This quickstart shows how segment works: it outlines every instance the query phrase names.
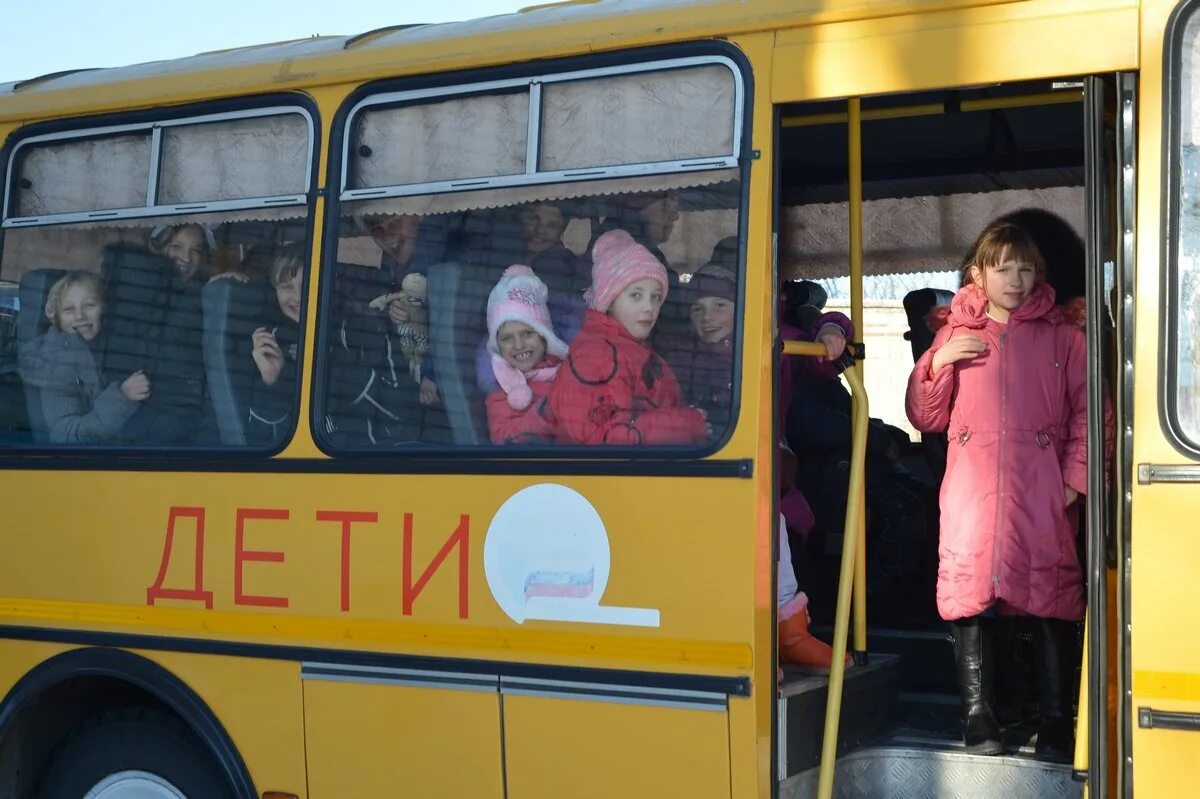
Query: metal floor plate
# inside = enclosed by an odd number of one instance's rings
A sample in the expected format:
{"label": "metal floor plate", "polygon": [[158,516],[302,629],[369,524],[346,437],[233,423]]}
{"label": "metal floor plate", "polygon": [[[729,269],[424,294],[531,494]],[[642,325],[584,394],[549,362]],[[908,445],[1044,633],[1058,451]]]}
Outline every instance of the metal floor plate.
{"label": "metal floor plate", "polygon": [[[1074,780],[1070,766],[1043,763],[1026,757],[970,755],[960,751],[889,745],[858,750],[839,759],[836,770],[834,796],[840,799],[1012,799],[1081,799],[1083,786]],[[809,799],[816,796],[819,769],[809,769],[780,783],[779,799]]]}

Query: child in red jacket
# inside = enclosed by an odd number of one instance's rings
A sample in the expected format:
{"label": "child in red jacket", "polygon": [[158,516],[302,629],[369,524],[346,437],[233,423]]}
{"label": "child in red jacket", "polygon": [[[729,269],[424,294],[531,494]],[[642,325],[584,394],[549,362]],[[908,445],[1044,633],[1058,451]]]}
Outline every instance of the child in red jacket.
{"label": "child in red jacket", "polygon": [[652,445],[697,445],[707,441],[709,429],[702,411],[682,403],[679,385],[671,369],[648,344],[668,291],[668,274],[660,261],[623,230],[612,230],[598,237],[593,248],[592,287],[584,294],[588,305],[583,326],[571,345],[565,363],[550,390],[550,407],[557,422],[559,441],[573,444]]}
{"label": "child in red jacket", "polygon": [[549,414],[547,399],[551,384],[567,352],[567,345],[554,333],[547,304],[548,288],[527,265],[514,265],[507,268],[489,296],[487,318],[489,335],[487,344],[495,377],[500,387],[488,394],[486,406],[491,441],[495,444],[527,444],[552,443],[555,438],[555,426]]}

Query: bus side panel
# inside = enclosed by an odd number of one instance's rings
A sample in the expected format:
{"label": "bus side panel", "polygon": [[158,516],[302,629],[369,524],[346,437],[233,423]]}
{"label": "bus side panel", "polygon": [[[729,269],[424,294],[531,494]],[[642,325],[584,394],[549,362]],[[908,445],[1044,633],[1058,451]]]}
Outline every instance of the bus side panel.
{"label": "bus side panel", "polygon": [[501,760],[499,693],[393,685],[376,685],[308,680],[304,681],[305,727],[311,797],[331,799],[349,796],[456,796],[500,799],[504,794]]}
{"label": "bus side panel", "polygon": [[503,699],[508,799],[531,799],[557,796],[578,799],[609,799],[616,796],[657,797],[676,796],[691,799],[716,799],[730,796],[728,716],[723,710],[707,710],[531,696],[507,696]]}
{"label": "bus side panel", "polygon": [[227,732],[247,767],[258,792],[275,791],[306,796],[302,698],[298,662],[199,654],[142,651],[136,653],[161,665],[189,686],[207,705]]}

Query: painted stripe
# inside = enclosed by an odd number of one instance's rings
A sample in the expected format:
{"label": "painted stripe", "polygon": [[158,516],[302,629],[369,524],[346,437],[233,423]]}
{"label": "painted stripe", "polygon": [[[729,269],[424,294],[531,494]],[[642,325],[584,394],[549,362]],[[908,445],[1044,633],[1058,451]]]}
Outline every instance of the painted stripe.
{"label": "painted stripe", "polygon": [[1155,671],[1149,670],[1135,670],[1133,677],[1133,690],[1135,696],[1138,700],[1152,698],[1185,701],[1200,701],[1200,673]]}
{"label": "painted stripe", "polygon": [[579,666],[458,658],[238,642],[230,641],[40,627],[0,626],[0,639],[50,642],[86,646],[296,661],[308,665],[314,674],[324,669],[324,678],[351,681],[395,682],[402,679],[424,684],[437,679],[480,686],[484,680],[508,677],[531,681],[544,680],[561,692],[571,685],[594,686],[593,693],[609,690],[613,694],[638,694],[639,689],[652,689],[690,701],[700,702],[699,696],[750,696],[750,677],[731,677],[598,668]]}

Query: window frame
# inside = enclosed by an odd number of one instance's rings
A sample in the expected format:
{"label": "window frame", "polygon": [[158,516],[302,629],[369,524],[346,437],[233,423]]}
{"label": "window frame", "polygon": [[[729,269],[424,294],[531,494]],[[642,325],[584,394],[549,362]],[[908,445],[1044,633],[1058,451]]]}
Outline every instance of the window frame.
{"label": "window frame", "polygon": [[[754,89],[752,67],[742,52],[726,42],[716,40],[679,45],[669,45],[409,78],[387,79],[362,85],[345,99],[335,115],[329,140],[340,144],[329,148],[328,175],[338,175],[339,185],[331,186],[324,220],[321,283],[318,290],[315,355],[312,366],[309,422],[315,444],[322,453],[340,461],[404,461],[415,472],[429,471],[429,463],[444,462],[557,460],[561,464],[591,462],[595,469],[604,461],[666,462],[699,461],[720,452],[732,437],[740,419],[745,318],[746,245],[750,202],[750,164],[759,156],[750,146]],[[734,334],[739,346],[733,360],[732,393],[728,425],[719,438],[697,447],[565,445],[419,444],[390,447],[339,447],[331,444],[323,424],[329,373],[330,322],[343,200],[374,200],[434,193],[429,186],[444,186],[450,192],[701,171],[738,169],[738,314]],[[455,181],[399,187],[344,191],[349,174],[348,156],[357,110],[406,98],[428,99],[458,96],[534,83],[626,74],[717,63],[728,67],[735,77],[734,150],[726,160],[660,162],[567,171],[587,174],[539,173],[467,181],[470,186],[451,186]],[[511,467],[497,462],[480,473],[504,473]],[[540,115],[540,105],[531,97],[530,120]],[[527,170],[532,162],[528,154],[538,138],[531,134],[527,147]],[[746,467],[735,461],[730,468],[746,477]]]}
{"label": "window frame", "polygon": [[[338,198],[340,202],[432,194],[634,176],[739,167],[738,155],[741,151],[746,88],[742,74],[733,59],[723,54],[642,61],[621,65],[556,72],[539,71],[526,77],[469,82],[442,88],[434,87],[382,92],[365,97],[351,106],[338,138],[343,156],[337,173],[340,177]],[[711,65],[723,66],[730,70],[734,83],[733,141],[730,154],[714,157],[550,171],[537,170],[541,135],[541,97],[543,85],[633,74],[665,71]],[[423,99],[432,101],[497,93],[521,87],[529,88],[528,131],[524,174],[461,178],[453,180],[357,189],[349,189],[351,140],[359,113],[374,106],[418,105]]]}
{"label": "window frame", "polygon": [[[13,165],[20,145],[33,141],[63,140],[91,135],[96,131],[142,129],[168,121],[181,126],[192,123],[276,115],[278,109],[302,114],[307,121],[309,137],[305,192],[298,203],[262,202],[271,198],[182,204],[177,206],[147,206],[153,213],[137,208],[119,216],[88,217],[72,220],[62,214],[39,222],[9,225],[6,215],[0,225],[0,268],[2,268],[6,232],[13,229],[128,218],[167,217],[256,208],[302,206],[307,254],[301,311],[303,321],[312,311],[307,296],[319,264],[315,248],[318,157],[323,142],[318,105],[306,94],[287,92],[208,100],[175,106],[117,112],[32,123],[13,130],[0,148],[5,167],[4,205],[0,210],[7,215]],[[304,359],[307,322],[300,325],[298,344],[301,368],[292,402],[292,425],[274,447],[197,446],[135,446],[104,444],[71,445],[53,444],[0,444],[0,469],[31,469],[30,454],[49,456],[39,461],[43,468],[103,471],[179,469],[183,460],[190,471],[203,462],[206,471],[241,470],[261,471],[290,446],[302,420],[301,403],[306,365]]]}
{"label": "window frame", "polygon": [[[13,228],[164,216],[185,213],[192,214],[266,207],[283,207],[306,204],[312,187],[317,139],[314,111],[301,104],[245,108],[241,110],[217,111],[194,116],[173,116],[155,120],[77,128],[72,130],[22,136],[18,130],[14,135],[14,145],[4,153],[6,161],[2,228]],[[157,203],[160,165],[163,142],[162,131],[166,128],[192,126],[206,123],[289,115],[298,113],[305,121],[308,134],[308,155],[305,171],[305,193],[163,205]],[[99,138],[125,133],[136,133],[149,131],[151,141],[146,205],[122,208],[49,214],[38,216],[10,216],[16,200],[14,184],[17,177],[14,173],[23,149],[32,146]]]}
{"label": "window frame", "polygon": [[[1200,0],[1190,0],[1179,5],[1173,12],[1166,26],[1163,53],[1162,149],[1164,154],[1161,187],[1162,229],[1160,262],[1163,266],[1160,287],[1163,311],[1160,322],[1159,350],[1167,355],[1159,376],[1159,409],[1160,425],[1169,443],[1181,454],[1200,461],[1200,436],[1194,440],[1186,432],[1180,416],[1180,355],[1182,342],[1179,251],[1182,216],[1179,200],[1182,186],[1183,66],[1187,52],[1183,46],[1190,22],[1200,26]],[[1191,104],[1200,107],[1200,93]]]}

